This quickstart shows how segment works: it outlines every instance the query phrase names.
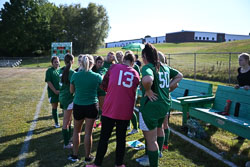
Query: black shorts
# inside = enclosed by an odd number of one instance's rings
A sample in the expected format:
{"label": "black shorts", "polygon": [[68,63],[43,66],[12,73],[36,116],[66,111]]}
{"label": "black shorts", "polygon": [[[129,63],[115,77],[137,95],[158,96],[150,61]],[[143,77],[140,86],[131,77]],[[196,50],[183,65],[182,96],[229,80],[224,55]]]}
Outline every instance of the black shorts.
{"label": "black shorts", "polygon": [[96,104],[86,105],[80,105],[74,104],[73,107],[73,115],[75,120],[81,120],[85,118],[96,119],[98,114],[99,108],[98,103],[94,103]]}

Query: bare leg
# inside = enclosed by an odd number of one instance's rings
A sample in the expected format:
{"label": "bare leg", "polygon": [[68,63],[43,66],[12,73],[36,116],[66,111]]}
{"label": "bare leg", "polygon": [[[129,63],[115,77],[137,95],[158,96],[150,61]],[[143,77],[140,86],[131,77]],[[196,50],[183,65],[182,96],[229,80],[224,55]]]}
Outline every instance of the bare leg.
{"label": "bare leg", "polygon": [[84,139],[85,153],[85,157],[88,158],[89,158],[90,152],[91,152],[92,144],[92,134],[93,126],[95,119],[93,119],[85,118],[85,135]]}
{"label": "bare leg", "polygon": [[73,155],[77,155],[78,153],[78,151],[80,143],[80,135],[82,130],[82,126],[84,121],[84,119],[82,120],[74,120],[74,125],[73,140]]}

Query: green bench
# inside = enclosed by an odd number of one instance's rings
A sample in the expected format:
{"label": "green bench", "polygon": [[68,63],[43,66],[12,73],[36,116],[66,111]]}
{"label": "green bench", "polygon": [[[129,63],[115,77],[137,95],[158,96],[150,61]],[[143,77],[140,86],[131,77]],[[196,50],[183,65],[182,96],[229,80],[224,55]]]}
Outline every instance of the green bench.
{"label": "green bench", "polygon": [[[192,99],[184,100],[183,103],[184,107],[188,109],[190,116],[211,124],[215,126],[226,130],[237,135],[245,138],[250,139],[250,91],[247,91],[241,88],[239,89],[235,89],[232,87],[219,85],[217,89],[215,97],[211,97]],[[223,112],[227,100],[231,100],[231,105],[229,111],[229,115],[222,115],[217,113]],[[198,104],[205,105],[203,104],[212,104],[212,108],[198,107],[193,107]],[[238,107],[238,116],[235,116],[235,110],[236,112]]]}
{"label": "green bench", "polygon": [[205,97],[211,97],[212,95],[212,84],[208,83],[191,80],[186,79],[182,79],[180,82],[178,87],[172,92],[171,91],[172,104],[171,109],[181,111],[183,112],[183,116],[182,125],[185,125],[187,120],[187,112],[188,112],[187,108],[183,108],[182,101],[189,99]]}

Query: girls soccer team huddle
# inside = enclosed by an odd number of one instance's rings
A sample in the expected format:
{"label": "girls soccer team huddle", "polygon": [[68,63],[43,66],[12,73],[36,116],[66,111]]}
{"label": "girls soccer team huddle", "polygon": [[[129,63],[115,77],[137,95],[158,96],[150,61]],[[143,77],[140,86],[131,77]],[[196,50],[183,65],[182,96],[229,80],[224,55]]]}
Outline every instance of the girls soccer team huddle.
{"label": "girls soccer team huddle", "polygon": [[[48,92],[49,100],[52,106],[52,115],[55,122],[55,127],[59,128],[57,107],[59,102],[64,114],[63,121],[62,131],[64,142],[64,148],[73,149],[72,154],[67,158],[72,161],[79,161],[78,156],[78,151],[80,143],[80,135],[82,131],[83,123],[85,123],[84,130],[85,134],[84,137],[85,163],[87,167],[92,167],[101,166],[106,153],[109,141],[114,127],[116,127],[116,138],[115,167],[125,167],[123,160],[125,152],[126,132],[131,118],[134,128],[129,134],[137,133],[137,127],[136,114],[133,112],[137,94],[138,85],[142,92],[142,96],[140,100],[139,119],[139,126],[143,133],[146,143],[145,155],[135,160],[142,165],[156,167],[158,166],[158,158],[161,157],[161,152],[163,148],[167,149],[168,145],[169,129],[167,124],[170,110],[171,100],[169,93],[176,88],[178,83],[182,78],[182,74],[176,70],[166,65],[165,57],[162,53],[157,51],[153,45],[147,43],[142,51],[142,58],[144,65],[141,70],[141,79],[140,76],[140,68],[135,64],[136,58],[132,51],[128,51],[124,53],[120,51],[115,54],[114,52],[109,52],[105,61],[101,56],[94,58],[90,55],[80,55],[78,58],[79,68],[74,71],[72,68],[74,61],[73,55],[67,54],[64,59],[65,67],[59,68],[59,61],[58,57],[52,57],[51,61],[52,67],[47,70],[45,80],[48,84]],[[91,155],[93,126],[95,126],[95,119],[101,114],[101,131],[96,156]],[[71,132],[72,112],[74,121],[73,136],[71,141]]]}

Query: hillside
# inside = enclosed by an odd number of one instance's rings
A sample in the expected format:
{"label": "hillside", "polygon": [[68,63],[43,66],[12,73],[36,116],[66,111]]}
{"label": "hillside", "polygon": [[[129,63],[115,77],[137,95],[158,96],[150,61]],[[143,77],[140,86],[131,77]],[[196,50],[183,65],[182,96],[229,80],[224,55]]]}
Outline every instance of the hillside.
{"label": "hillside", "polygon": [[[169,54],[178,53],[190,53],[199,52],[197,53],[206,52],[246,52],[250,53],[250,40],[238,40],[240,41],[235,41],[219,43],[198,42],[178,43],[170,43],[158,44],[154,44],[154,45],[156,48],[164,53],[171,53]],[[99,49],[97,53],[93,55],[105,55],[110,51],[116,51],[121,50],[125,51],[120,47],[115,47],[117,48],[105,48]]]}

